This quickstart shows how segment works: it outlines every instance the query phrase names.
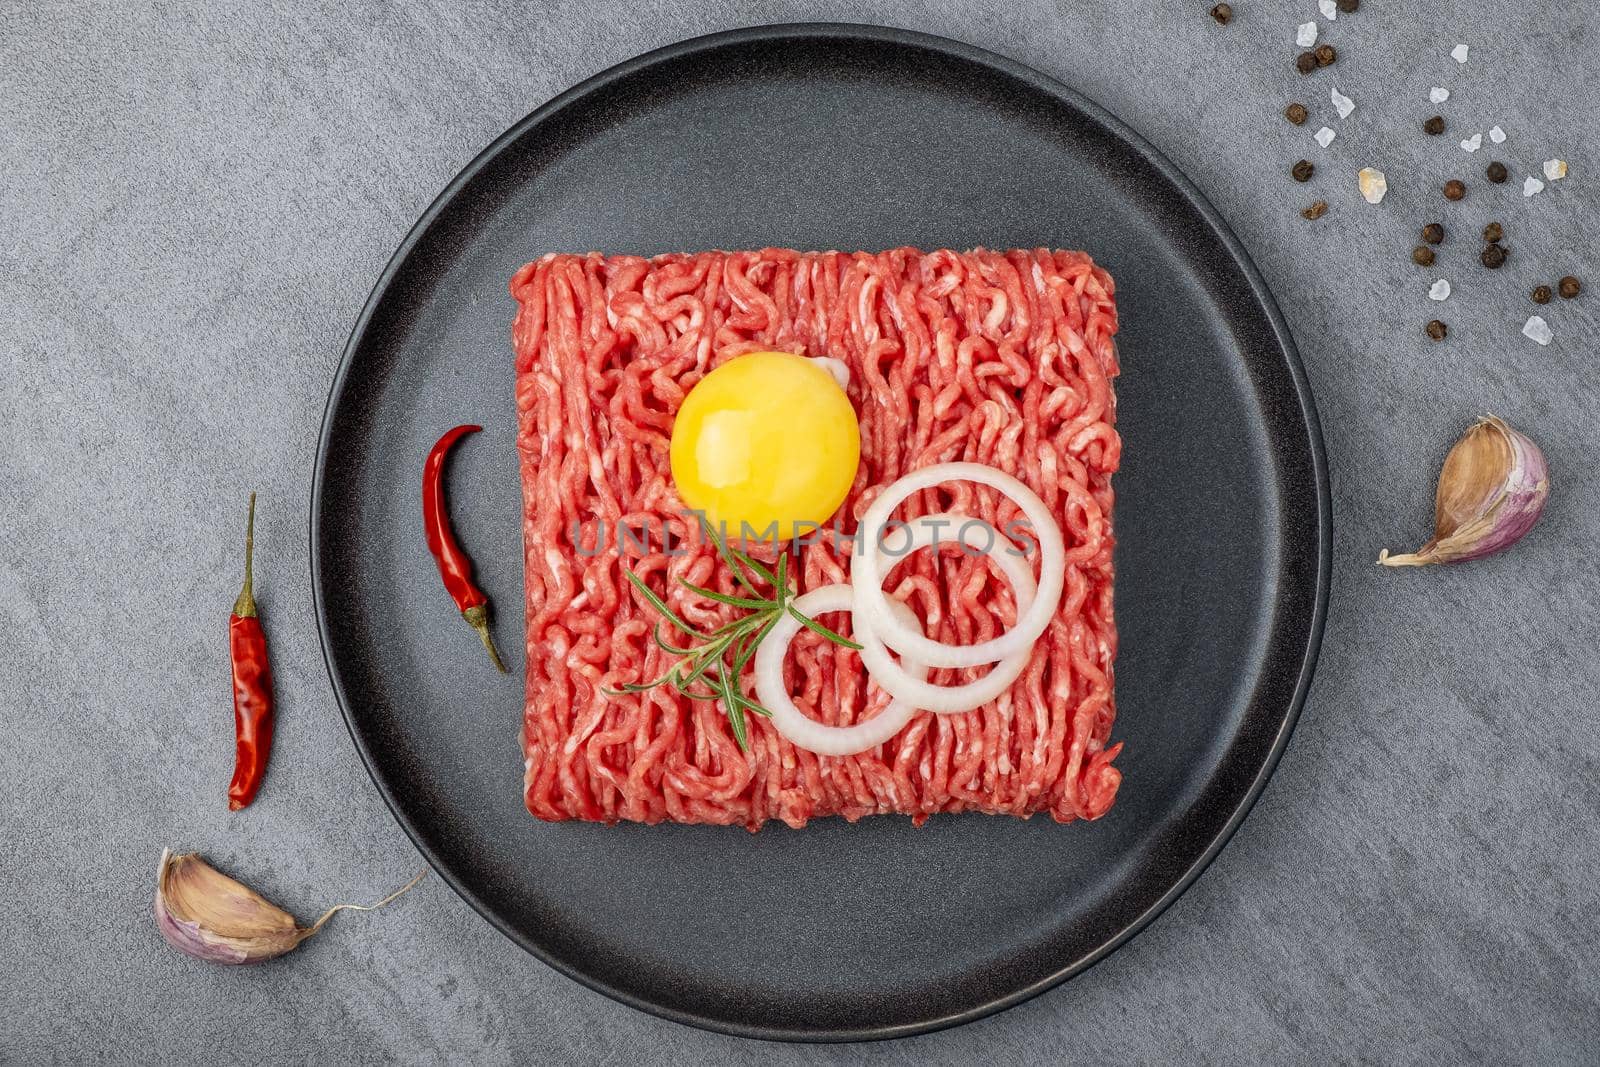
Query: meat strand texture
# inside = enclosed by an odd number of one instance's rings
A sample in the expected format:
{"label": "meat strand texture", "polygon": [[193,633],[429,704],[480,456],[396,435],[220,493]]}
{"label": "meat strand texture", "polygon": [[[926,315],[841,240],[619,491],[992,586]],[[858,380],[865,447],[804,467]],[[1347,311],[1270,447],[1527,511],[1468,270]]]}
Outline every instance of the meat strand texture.
{"label": "meat strand texture", "polygon": [[[1027,816],[1043,810],[1060,822],[1103,816],[1120,786],[1115,746],[1112,487],[1122,445],[1115,428],[1116,314],[1113,279],[1081,252],[1052,250],[814,253],[771,248],[655,257],[550,254],[521,268],[510,283],[519,307],[513,327],[524,518],[528,681],[523,732],[526,806],[538,819],[736,824],[755,829],[773,818],[798,828],[814,817],[903,813],[920,823],[933,813],[971,811]],[[689,593],[677,579],[734,593],[732,576],[703,542],[673,487],[668,460],[672,419],[688,390],[715,365],[763,349],[842,360],[860,425],[861,467],[834,524],[848,535],[881,487],[915,469],[954,459],[987,464],[1014,475],[1038,493],[1062,527],[1068,560],[1062,602],[1017,682],[998,700],[962,715],[919,714],[889,742],[853,757],[821,757],[790,744],[761,717],[749,717],[749,751],[741,752],[721,705],[687,698],[668,686],[621,696],[610,689],[658,677],[673,661],[650,637],[658,615],[624,576],[631,569],[693,625],[715,627],[737,611]],[[997,636],[1017,618],[1008,584],[987,559],[950,547],[909,557],[888,574],[885,589],[911,606],[934,639],[964,645]],[[802,631],[786,659],[787,682],[800,710],[829,724],[847,725],[875,715],[890,699],[866,678],[856,653]],[[913,495],[896,513],[903,519],[947,510],[983,518],[999,529],[1026,521],[1013,503],[983,487],[954,483]],[[826,535],[791,559],[801,591],[849,579],[850,544]],[[936,685],[970,680],[989,668],[932,671]],[[650,538],[646,546],[614,536],[619,523]],[[848,613],[823,620],[848,634]]]}

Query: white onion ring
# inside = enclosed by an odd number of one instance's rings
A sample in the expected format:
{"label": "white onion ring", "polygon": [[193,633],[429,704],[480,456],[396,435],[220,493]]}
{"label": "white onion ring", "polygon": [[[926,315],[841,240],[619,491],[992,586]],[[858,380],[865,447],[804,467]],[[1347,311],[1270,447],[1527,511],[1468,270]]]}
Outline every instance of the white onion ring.
{"label": "white onion ring", "polygon": [[[957,686],[936,686],[925,681],[927,667],[918,660],[907,660],[921,670],[915,675],[893,660],[874,626],[867,624],[855,613],[855,640],[862,645],[861,660],[868,674],[881,689],[910,706],[938,714],[954,714],[969,711],[996,699],[1010,688],[1030,660],[1034,639],[1017,642],[983,678]],[[958,523],[978,523],[993,533],[993,527],[984,521],[961,515],[941,514],[913,520],[911,546],[906,554],[942,543],[960,542]],[[1031,570],[1021,556],[1005,552],[990,552],[990,556],[1012,586],[1020,619],[1037,599]],[[909,609],[901,602],[884,597],[884,602],[893,609]],[[861,587],[852,585],[857,605]],[[947,529],[935,532],[936,525],[944,525]],[[1005,636],[1011,638],[1018,631],[1014,629]]]}
{"label": "white onion ring", "polygon": [[[762,704],[771,712],[771,724],[794,745],[823,756],[852,756],[881,744],[902,730],[918,710],[911,704],[896,698],[875,717],[847,727],[829,726],[801,714],[790,697],[783,679],[783,666],[789,645],[801,628],[801,623],[787,613],[778,620],[757,648],[755,666],[757,693]],[[829,612],[852,610],[852,597],[849,585],[835,583],[812,590],[793,601],[794,608],[810,618]],[[929,671],[925,665],[907,663],[908,676],[921,682]],[[903,602],[892,602],[910,626],[919,626],[916,616]]]}
{"label": "white onion ring", "polygon": [[[1064,583],[1065,551],[1061,530],[1040,498],[1021,481],[992,467],[970,462],[951,462],[919,469],[890,484],[876,497],[857,527],[857,538],[874,537],[873,541],[856,554],[852,568],[853,610],[856,628],[876,633],[884,644],[912,660],[933,667],[973,667],[1008,659],[1020,649],[1030,648],[1046,630],[1059,602]],[[949,481],[969,481],[995,488],[1018,505],[1031,523],[1040,548],[1041,568],[1035,597],[1024,611],[1020,597],[1017,625],[999,637],[973,645],[953,645],[932,640],[894,618],[882,587],[886,570],[880,537],[894,508],[913,494]],[[1009,552],[990,552],[998,563],[1021,558]],[[983,682],[1001,673],[998,667]]]}

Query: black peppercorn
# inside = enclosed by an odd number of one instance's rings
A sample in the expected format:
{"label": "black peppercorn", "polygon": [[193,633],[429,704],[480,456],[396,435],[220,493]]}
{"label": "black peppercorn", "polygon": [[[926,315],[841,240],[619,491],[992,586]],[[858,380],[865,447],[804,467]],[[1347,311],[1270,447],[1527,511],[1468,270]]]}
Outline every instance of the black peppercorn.
{"label": "black peppercorn", "polygon": [[1443,133],[1446,127],[1445,119],[1439,115],[1435,115],[1425,121],[1423,127],[1426,134],[1433,135],[1438,135]]}
{"label": "black peppercorn", "polygon": [[1327,211],[1328,207],[1326,201],[1319,200],[1314,202],[1301,212],[1302,216],[1309,220],[1315,220],[1320,218]]}
{"label": "black peppercorn", "polygon": [[1445,198],[1452,201],[1460,201],[1466,194],[1466,185],[1460,180],[1453,179],[1446,182],[1443,188]]}
{"label": "black peppercorn", "polygon": [[1508,177],[1508,171],[1505,165],[1501,162],[1497,161],[1493,161],[1486,167],[1486,177],[1492,182],[1497,183],[1504,183]]}
{"label": "black peppercorn", "polygon": [[1427,335],[1435,341],[1439,341],[1444,340],[1448,333],[1448,329],[1445,323],[1436,319],[1427,323],[1426,328]]}
{"label": "black peppercorn", "polygon": [[1486,225],[1483,231],[1483,237],[1484,241],[1491,244],[1501,241],[1504,235],[1502,226],[1498,221],[1493,221]]}
{"label": "black peppercorn", "polygon": [[1342,13],[1350,14],[1356,11],[1359,6],[1359,0],[1337,0],[1337,9]]}
{"label": "black peppercorn", "polygon": [[1545,285],[1539,285],[1532,290],[1531,299],[1537,304],[1543,305],[1549,303],[1552,298],[1552,291],[1550,287]]}
{"label": "black peppercorn", "polygon": [[1312,52],[1308,51],[1300,54],[1296,60],[1296,67],[1301,74],[1309,74],[1317,68],[1317,56]]}
{"label": "black peppercorn", "polygon": [[1337,53],[1333,46],[1325,43],[1316,47],[1313,53],[1317,66],[1322,67],[1330,66],[1336,61]]}
{"label": "black peppercorn", "polygon": [[1302,125],[1307,121],[1309,113],[1305,106],[1297,102],[1289,104],[1284,113],[1288,121],[1295,125]]}
{"label": "black peppercorn", "polygon": [[1309,181],[1314,172],[1314,165],[1308,160],[1302,159],[1295,163],[1291,170],[1291,174],[1295,181],[1303,183]]}
{"label": "black peppercorn", "polygon": [[1492,269],[1497,269],[1504,265],[1508,257],[1508,250],[1499,244],[1491,243],[1485,247],[1480,255],[1480,260],[1485,268]]}
{"label": "black peppercorn", "polygon": [[1422,228],[1421,235],[1423,240],[1430,244],[1437,244],[1441,243],[1445,235],[1445,231],[1441,224],[1437,223],[1431,223],[1426,225]]}
{"label": "black peppercorn", "polygon": [[1218,3],[1211,9],[1210,14],[1219,24],[1226,25],[1230,22],[1233,15],[1231,5],[1224,3]]}
{"label": "black peppercorn", "polygon": [[1579,295],[1581,288],[1580,280],[1573,276],[1563,276],[1558,283],[1558,292],[1565,299],[1572,299]]}
{"label": "black peppercorn", "polygon": [[1435,260],[1435,254],[1432,248],[1425,245],[1419,245],[1414,248],[1411,254],[1413,262],[1422,266],[1429,266],[1433,264]]}

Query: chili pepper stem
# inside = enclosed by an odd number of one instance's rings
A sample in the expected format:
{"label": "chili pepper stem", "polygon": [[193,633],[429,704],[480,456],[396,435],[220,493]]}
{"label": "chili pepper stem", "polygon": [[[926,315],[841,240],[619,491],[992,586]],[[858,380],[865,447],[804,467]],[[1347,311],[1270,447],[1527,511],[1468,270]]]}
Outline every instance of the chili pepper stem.
{"label": "chili pepper stem", "polygon": [[256,498],[256,494],[252,492],[249,499],[246,540],[245,545],[245,562],[244,577],[241,592],[234,605],[233,614],[240,617],[252,617],[258,615],[253,595],[253,530]]}
{"label": "chili pepper stem", "polygon": [[496,669],[503,674],[509,672],[500,657],[495,646],[488,626],[486,605],[480,604],[465,609],[461,612],[465,620],[476,630]]}

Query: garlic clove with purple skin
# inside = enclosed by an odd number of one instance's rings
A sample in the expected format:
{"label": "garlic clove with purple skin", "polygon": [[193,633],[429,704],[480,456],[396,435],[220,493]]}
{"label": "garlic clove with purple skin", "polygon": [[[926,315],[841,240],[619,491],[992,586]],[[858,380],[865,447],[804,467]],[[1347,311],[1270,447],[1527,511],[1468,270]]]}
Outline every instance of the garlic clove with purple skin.
{"label": "garlic clove with purple skin", "polygon": [[282,956],[319,931],[334,913],[341,910],[372,910],[384,906],[419,883],[426,870],[397,892],[370,906],[342,904],[329,909],[311,927],[301,927],[294,917],[245,885],[215,870],[196,853],[176,854],[165,848],[160,862],[154,905],[157,927],[169,944],[186,954],[208,962],[232,965],[259,963]]}
{"label": "garlic clove with purple skin", "polygon": [[1436,494],[1434,537],[1415,553],[1392,555],[1385,548],[1377,561],[1386,566],[1418,566],[1474,560],[1505,550],[1526,535],[1538,521],[1549,493],[1548,469],[1543,453],[1532,440],[1492,414],[1480,420],[1452,448],[1441,471]]}
{"label": "garlic clove with purple skin", "polygon": [[176,855],[164,849],[158,876],[155,903],[157,925],[164,938],[177,949],[199,959],[226,964],[258,963],[286,954],[312,933],[300,927],[295,918],[238,881],[218,872],[195,853]]}

